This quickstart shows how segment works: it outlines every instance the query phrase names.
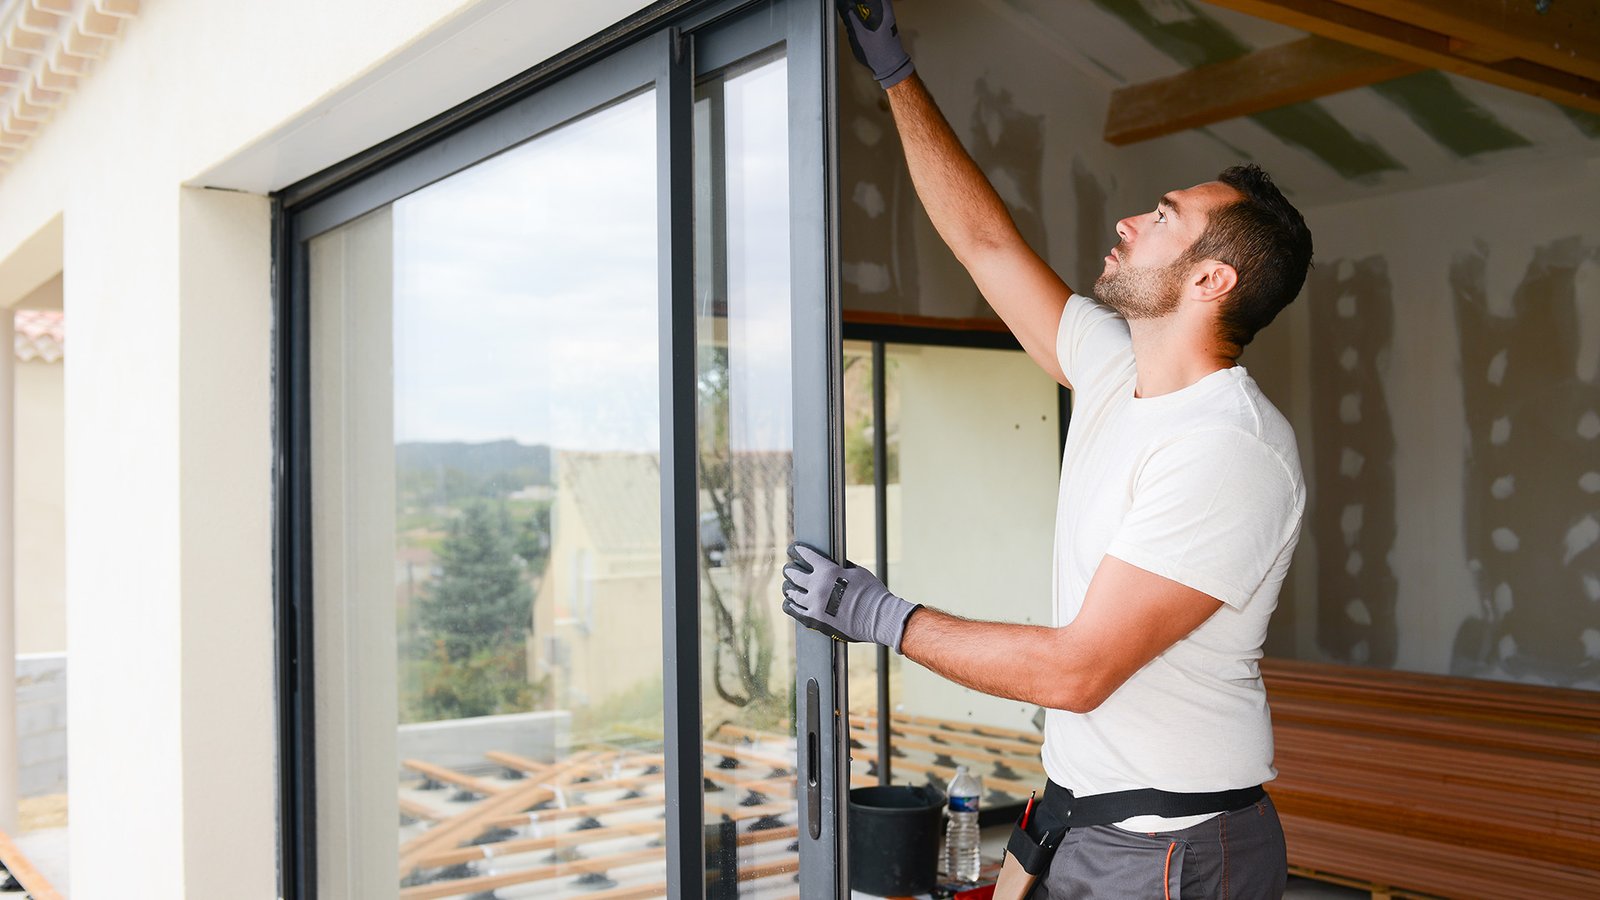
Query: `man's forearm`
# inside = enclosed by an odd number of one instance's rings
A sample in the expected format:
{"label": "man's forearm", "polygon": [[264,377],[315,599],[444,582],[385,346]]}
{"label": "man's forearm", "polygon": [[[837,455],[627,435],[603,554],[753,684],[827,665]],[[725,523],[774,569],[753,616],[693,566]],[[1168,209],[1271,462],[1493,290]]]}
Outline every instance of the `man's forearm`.
{"label": "man's forearm", "polygon": [[1017,229],[1002,199],[958,139],[918,75],[914,74],[887,90],[893,116],[900,135],[913,184],[936,229],[958,258],[967,263],[973,253],[1017,238]]}
{"label": "man's forearm", "polygon": [[1040,626],[968,620],[922,606],[907,621],[901,648],[906,657],[952,681],[987,694],[1058,709],[1087,712],[1101,701],[1095,681],[1099,668],[1089,654],[1073,647],[1069,636],[1064,630]]}

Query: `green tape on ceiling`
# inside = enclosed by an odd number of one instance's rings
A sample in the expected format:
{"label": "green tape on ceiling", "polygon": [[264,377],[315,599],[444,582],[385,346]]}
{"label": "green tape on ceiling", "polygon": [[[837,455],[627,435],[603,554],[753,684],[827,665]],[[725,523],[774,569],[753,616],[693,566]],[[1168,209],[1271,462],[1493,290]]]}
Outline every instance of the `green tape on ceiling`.
{"label": "green tape on ceiling", "polygon": [[1165,21],[1157,20],[1139,0],[1094,0],[1095,5],[1118,19],[1172,59],[1190,68],[1225,61],[1248,54],[1253,49],[1215,20],[1207,16],[1185,0],[1164,0],[1163,4],[1176,13]]}
{"label": "green tape on ceiling", "polygon": [[1530,146],[1530,141],[1504,125],[1488,111],[1465,96],[1439,71],[1426,71],[1384,83],[1373,85],[1372,90],[1401,109],[1432,138],[1458,157],[1469,157],[1485,152]]}
{"label": "green tape on ceiling", "polygon": [[1557,104],[1557,108],[1586,136],[1590,138],[1600,137],[1600,115],[1581,110],[1574,109]]}
{"label": "green tape on ceiling", "polygon": [[1199,127],[1196,131],[1221,145],[1238,158],[1245,161],[1253,160],[1255,156],[1246,150],[1237,146],[1218,135],[1212,129],[1205,127]]}
{"label": "green tape on ceiling", "polygon": [[[1178,14],[1164,21],[1153,16],[1139,0],[1093,0],[1094,4],[1127,25],[1156,48],[1184,66],[1193,67],[1230,60],[1251,53],[1253,48],[1186,0],[1163,0],[1163,4]],[[1397,171],[1405,168],[1378,145],[1356,136],[1314,102],[1305,102],[1249,116],[1253,121],[1288,144],[1304,149],[1346,179],[1369,177],[1385,171]]]}

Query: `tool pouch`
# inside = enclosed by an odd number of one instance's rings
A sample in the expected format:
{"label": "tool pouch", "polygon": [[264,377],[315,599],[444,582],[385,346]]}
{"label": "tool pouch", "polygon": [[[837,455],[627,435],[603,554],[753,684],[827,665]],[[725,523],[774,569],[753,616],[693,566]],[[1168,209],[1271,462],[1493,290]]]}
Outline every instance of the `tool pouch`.
{"label": "tool pouch", "polygon": [[[1048,869],[1056,848],[1042,844],[1048,832],[1041,829],[1036,835],[1023,827],[1020,818],[1008,841],[1001,872],[994,889],[993,900],[1021,900],[1028,895],[1037,881]],[[1033,824],[1039,823],[1036,816]]]}

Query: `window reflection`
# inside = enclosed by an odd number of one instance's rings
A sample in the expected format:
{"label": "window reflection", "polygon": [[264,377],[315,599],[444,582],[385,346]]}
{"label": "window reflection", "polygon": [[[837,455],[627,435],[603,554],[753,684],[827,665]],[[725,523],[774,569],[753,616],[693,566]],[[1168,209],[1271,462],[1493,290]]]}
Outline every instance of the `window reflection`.
{"label": "window reflection", "polygon": [[328,896],[550,897],[618,887],[640,897],[665,895],[660,553],[655,98],[647,92],[555,130],[312,241],[315,587],[320,876]]}
{"label": "window reflection", "polygon": [[793,528],[787,100],[787,70],[783,57],[753,59],[700,83],[696,99],[696,259],[702,642],[704,701],[707,896],[793,896],[798,868],[793,725],[793,629],[779,609],[780,571]]}

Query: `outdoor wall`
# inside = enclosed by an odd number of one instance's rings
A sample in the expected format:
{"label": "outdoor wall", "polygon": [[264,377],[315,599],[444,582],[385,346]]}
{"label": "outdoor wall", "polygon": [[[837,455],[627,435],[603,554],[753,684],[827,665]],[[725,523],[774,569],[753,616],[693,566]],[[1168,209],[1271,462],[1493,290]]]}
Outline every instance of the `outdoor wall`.
{"label": "outdoor wall", "polygon": [[19,654],[16,662],[17,724],[19,751],[18,789],[20,798],[29,798],[67,793],[67,656],[63,653]]}
{"label": "outdoor wall", "polygon": [[64,473],[64,362],[37,359],[15,363],[15,435],[16,635],[17,654],[54,653],[66,651]]}
{"label": "outdoor wall", "polygon": [[1307,209],[1318,252],[1306,292],[1249,350],[1243,360],[1295,425],[1311,498],[1301,543],[1267,649],[1276,655],[1415,671],[1600,689],[1600,332],[1600,229],[1589,209],[1600,199],[1600,160],[1566,159],[1490,175],[1475,181]]}
{"label": "outdoor wall", "polygon": [[0,181],[0,269],[4,304],[63,269],[75,352],[65,380],[66,634],[74,659],[70,685],[71,881],[74,897],[278,897],[272,595],[271,207],[264,196],[430,117],[575,43],[646,5],[640,0],[557,6],[525,0],[230,4],[166,0],[147,4]]}

